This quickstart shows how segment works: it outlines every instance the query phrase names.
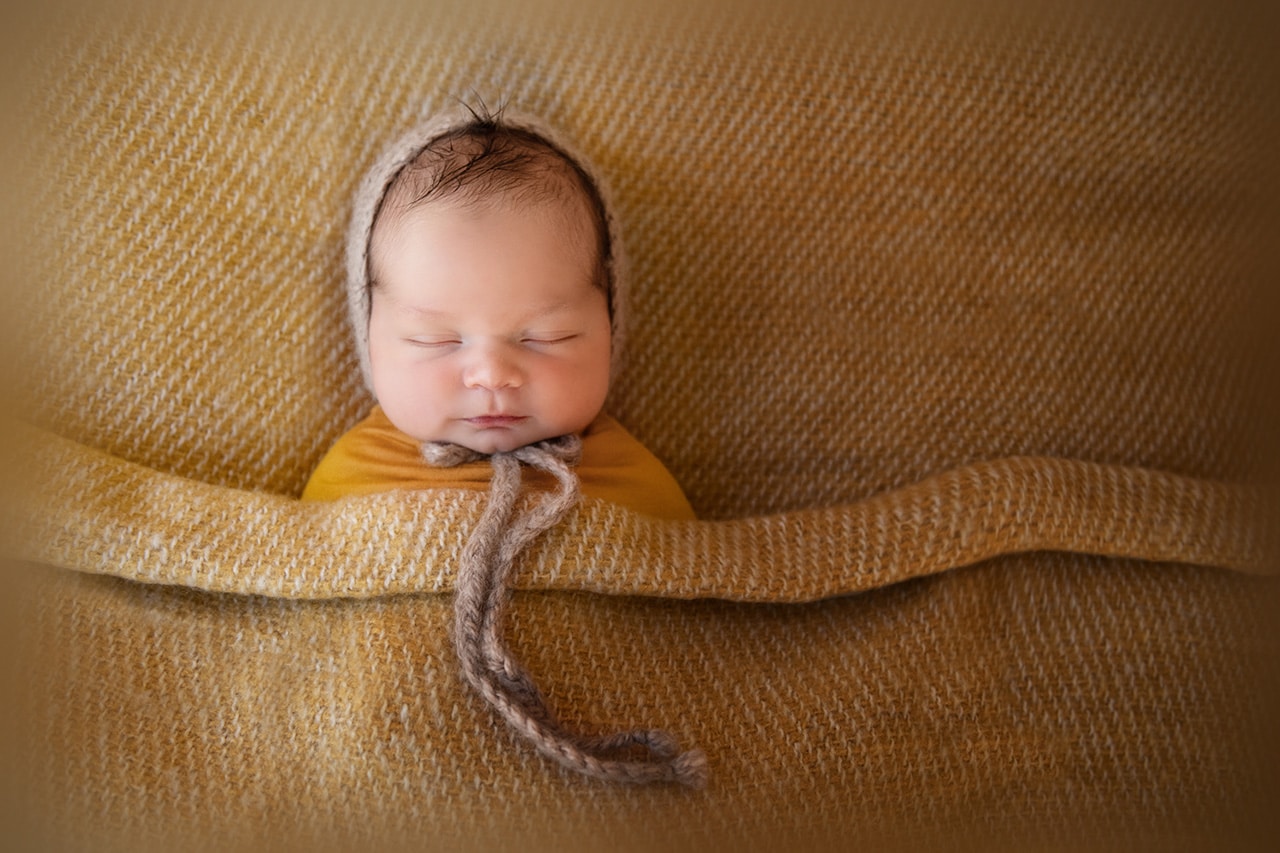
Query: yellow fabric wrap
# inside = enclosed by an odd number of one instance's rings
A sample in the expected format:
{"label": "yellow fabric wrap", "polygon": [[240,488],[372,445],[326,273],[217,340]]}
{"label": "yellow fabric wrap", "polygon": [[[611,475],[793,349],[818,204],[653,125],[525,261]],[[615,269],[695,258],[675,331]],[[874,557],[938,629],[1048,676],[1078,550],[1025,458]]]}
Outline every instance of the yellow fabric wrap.
{"label": "yellow fabric wrap", "polygon": [[[623,4],[589,13],[571,3],[232,3],[51,4],[4,27],[5,94],[19,119],[5,146],[7,311],[24,323],[3,341],[21,421],[1,443],[20,482],[4,501],[13,567],[9,579],[18,828],[40,849],[525,849],[778,849],[1006,842],[1005,849],[1225,847],[1265,827],[1276,794],[1276,505],[1267,487],[1277,342],[1265,302],[1276,171],[1266,29],[1213,3],[978,4],[865,3]],[[607,409],[669,468],[699,520],[658,519],[627,500],[591,495],[517,561],[506,638],[567,728],[605,734],[643,721],[707,752],[708,787],[610,787],[562,770],[524,746],[462,683],[450,641],[458,557],[486,502],[470,487],[297,500],[325,452],[369,410],[344,316],[340,249],[348,202],[375,151],[425,115],[465,98],[514,103],[565,129],[610,179],[632,271],[626,355]]]}
{"label": "yellow fabric wrap", "polygon": [[[397,489],[452,489],[487,490],[493,466],[486,462],[475,462],[449,468],[432,467],[423,461],[420,444],[392,425],[379,405],[340,439],[325,455],[303,489],[302,500],[333,500],[347,495],[368,494]],[[692,520],[696,516],[675,480],[657,458],[645,448],[612,417],[601,414],[583,433],[582,461],[575,467],[583,496],[614,502],[640,513],[669,520]],[[529,488],[542,491],[555,485],[552,477],[542,472],[528,472],[524,479]]]}

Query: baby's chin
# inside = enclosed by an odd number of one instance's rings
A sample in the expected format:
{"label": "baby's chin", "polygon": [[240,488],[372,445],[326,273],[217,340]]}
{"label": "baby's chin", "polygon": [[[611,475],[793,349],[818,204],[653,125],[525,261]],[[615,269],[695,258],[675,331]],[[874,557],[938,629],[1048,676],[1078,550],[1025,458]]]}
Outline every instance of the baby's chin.
{"label": "baby's chin", "polygon": [[459,445],[482,454],[489,454],[510,452],[544,439],[536,438],[531,440],[496,440],[455,442]]}
{"label": "baby's chin", "polygon": [[599,415],[598,411],[590,418],[560,419],[556,422],[550,422],[532,416],[519,418],[517,423],[500,423],[505,419],[498,415],[498,424],[479,423],[487,418],[454,419],[434,429],[411,431],[398,427],[410,437],[424,444],[440,444],[457,446],[482,454],[510,452],[536,443],[570,434],[582,435]]}
{"label": "baby's chin", "polygon": [[540,432],[529,432],[522,434],[518,431],[494,430],[486,430],[473,435],[440,439],[445,443],[456,444],[481,454],[490,454],[508,452],[549,439],[557,437],[565,433],[544,434]]}

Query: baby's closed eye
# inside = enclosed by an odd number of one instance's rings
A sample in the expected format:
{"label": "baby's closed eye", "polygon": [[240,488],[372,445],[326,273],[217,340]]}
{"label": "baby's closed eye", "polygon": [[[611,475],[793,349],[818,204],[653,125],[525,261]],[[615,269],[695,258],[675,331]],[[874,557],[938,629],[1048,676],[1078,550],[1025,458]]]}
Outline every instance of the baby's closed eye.
{"label": "baby's closed eye", "polygon": [[521,343],[533,345],[550,345],[568,342],[579,337],[579,334],[572,332],[549,332],[543,333],[528,333],[521,338]]}
{"label": "baby's closed eye", "polygon": [[462,340],[457,336],[417,336],[404,339],[407,344],[427,348],[437,348],[460,345]]}

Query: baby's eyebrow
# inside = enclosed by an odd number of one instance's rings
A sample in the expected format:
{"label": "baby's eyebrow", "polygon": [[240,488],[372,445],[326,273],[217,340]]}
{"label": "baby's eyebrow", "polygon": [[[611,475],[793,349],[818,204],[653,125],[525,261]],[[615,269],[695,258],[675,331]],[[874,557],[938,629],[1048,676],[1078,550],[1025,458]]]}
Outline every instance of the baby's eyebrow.
{"label": "baby's eyebrow", "polygon": [[449,313],[436,309],[417,306],[403,300],[388,292],[383,295],[396,309],[404,313],[408,313],[428,320],[439,321],[446,321],[452,318]]}
{"label": "baby's eyebrow", "polygon": [[[454,315],[448,312],[433,308],[413,305],[395,298],[391,296],[390,301],[398,308],[417,317],[428,321],[445,323],[450,322],[454,319]],[[575,307],[572,300],[560,299],[534,307],[526,316],[528,322],[535,322],[551,316],[571,310]]]}
{"label": "baby's eyebrow", "polygon": [[537,307],[531,314],[531,319],[540,319],[544,317],[572,309],[574,306],[570,300],[559,300]]}
{"label": "baby's eyebrow", "polygon": [[398,306],[406,311],[424,319],[442,321],[452,319],[452,316],[446,312],[434,309],[419,307],[405,303],[397,302]]}

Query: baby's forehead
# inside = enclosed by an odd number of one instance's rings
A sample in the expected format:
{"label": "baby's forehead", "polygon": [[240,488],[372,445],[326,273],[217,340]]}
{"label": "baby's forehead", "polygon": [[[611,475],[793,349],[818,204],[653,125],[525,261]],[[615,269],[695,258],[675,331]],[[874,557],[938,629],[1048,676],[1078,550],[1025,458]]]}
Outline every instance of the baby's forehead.
{"label": "baby's forehead", "polygon": [[564,226],[559,212],[549,210],[544,202],[539,213],[528,206],[491,205],[479,210],[436,201],[406,214],[399,227],[391,227],[376,252],[372,297],[404,317],[429,325],[480,324],[485,327],[525,327],[594,311],[599,299],[608,310],[608,297],[582,228]]}
{"label": "baby's forehead", "polygon": [[[463,204],[455,200],[436,201],[413,208],[375,232],[369,259],[371,289],[398,302],[413,295],[413,280],[436,280],[438,296],[445,301],[472,295],[473,275],[483,281],[498,277],[520,283],[523,287],[507,289],[500,310],[504,315],[518,310],[522,322],[531,322],[584,298],[575,289],[580,286],[605,294],[606,307],[612,315],[607,285],[601,269],[601,260],[587,206],[567,200],[517,201],[494,199]],[[454,287],[446,286],[451,279],[465,284]]]}
{"label": "baby's forehead", "polygon": [[483,220],[491,213],[511,214],[517,217],[554,222],[551,239],[567,247],[593,254],[595,222],[587,199],[572,196],[539,198],[534,199],[502,193],[485,197],[451,198],[403,206],[396,210],[389,210],[379,217],[373,231],[371,249],[376,261],[403,248],[405,239],[411,239],[417,225],[424,223]]}

